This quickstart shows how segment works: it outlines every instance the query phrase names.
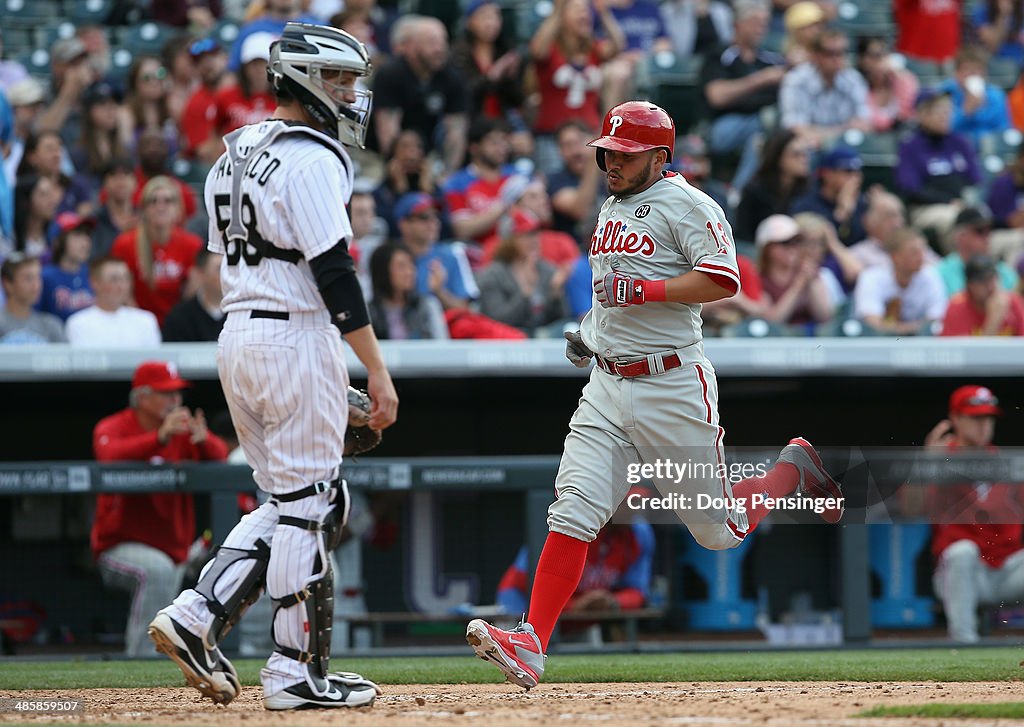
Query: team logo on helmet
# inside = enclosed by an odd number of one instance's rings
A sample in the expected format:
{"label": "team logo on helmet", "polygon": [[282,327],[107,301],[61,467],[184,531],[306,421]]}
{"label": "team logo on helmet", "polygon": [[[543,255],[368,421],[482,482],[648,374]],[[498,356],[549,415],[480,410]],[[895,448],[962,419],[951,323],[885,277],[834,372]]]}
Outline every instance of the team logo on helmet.
{"label": "team logo on helmet", "polygon": [[650,213],[651,209],[650,204],[642,204],[636,209],[634,213],[636,217],[641,219],[645,217]]}
{"label": "team logo on helmet", "polygon": [[622,116],[614,115],[609,118],[610,129],[608,133],[609,136],[614,136],[616,131],[621,124],[622,126],[623,120]]}

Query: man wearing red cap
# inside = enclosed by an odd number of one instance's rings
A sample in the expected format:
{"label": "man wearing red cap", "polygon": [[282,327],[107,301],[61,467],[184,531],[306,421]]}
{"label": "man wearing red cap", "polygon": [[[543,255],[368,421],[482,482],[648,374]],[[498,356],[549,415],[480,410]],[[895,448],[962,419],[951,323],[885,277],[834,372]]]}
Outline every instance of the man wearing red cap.
{"label": "man wearing red cap", "polygon": [[[98,495],[90,543],[105,584],[132,592],[132,602],[125,637],[127,656],[139,656],[154,651],[146,638],[146,626],[156,612],[177,595],[189,549],[195,539],[195,520],[192,494],[182,493],[128,494],[107,493]],[[223,461],[229,450],[223,440],[208,431],[202,409],[193,412],[182,404],[182,390],[191,384],[179,377],[175,365],[166,362],[151,361],[140,364],[134,373],[128,407],[101,420],[93,431],[94,456],[101,462],[123,461],[162,462],[201,461]]]}
{"label": "man wearing red cap", "polygon": [[[1024,595],[1024,506],[1013,484],[976,482],[968,485],[936,485],[925,494],[933,520],[932,551],[937,563],[933,583],[936,593],[943,602],[950,638],[970,644],[979,641],[977,606],[1019,601]],[[951,393],[948,418],[938,423],[925,438],[926,448],[952,451],[973,450],[995,453],[997,449],[992,445],[996,416],[1003,414],[991,389],[976,385],[965,385]]]}

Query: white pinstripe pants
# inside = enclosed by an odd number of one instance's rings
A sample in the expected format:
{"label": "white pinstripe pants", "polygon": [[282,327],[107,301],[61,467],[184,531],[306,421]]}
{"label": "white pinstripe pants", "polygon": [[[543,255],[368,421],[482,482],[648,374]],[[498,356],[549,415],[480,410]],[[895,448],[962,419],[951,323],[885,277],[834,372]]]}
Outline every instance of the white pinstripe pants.
{"label": "white pinstripe pants", "polygon": [[[245,313],[231,313],[218,343],[218,370],[236,431],[259,488],[271,494],[291,493],[317,481],[333,479],[341,462],[348,414],[346,389],[348,381],[340,335],[324,314],[292,314],[291,320],[251,319]],[[301,590],[308,583],[323,576],[329,566],[320,535],[277,523],[280,515],[320,521],[332,508],[328,493],[291,502],[266,503],[242,518],[223,543],[225,547],[249,550],[261,539],[272,549],[267,574],[267,594],[275,599]],[[307,665],[273,652],[260,675],[266,697],[306,679]],[[278,644],[307,652],[311,643],[304,604],[281,610],[273,624]],[[190,589],[177,597],[173,616],[196,635],[204,633],[213,618],[202,596]],[[253,565],[246,559],[230,566],[216,584],[215,595],[223,602]]]}
{"label": "white pinstripe pants", "polygon": [[98,564],[103,582],[109,587],[126,590],[133,594],[125,634],[125,653],[129,658],[155,654],[152,642],[147,638],[146,627],[160,609],[164,607],[180,589],[184,564],[177,564],[163,551],[145,544],[125,541],[105,551],[98,557]]}

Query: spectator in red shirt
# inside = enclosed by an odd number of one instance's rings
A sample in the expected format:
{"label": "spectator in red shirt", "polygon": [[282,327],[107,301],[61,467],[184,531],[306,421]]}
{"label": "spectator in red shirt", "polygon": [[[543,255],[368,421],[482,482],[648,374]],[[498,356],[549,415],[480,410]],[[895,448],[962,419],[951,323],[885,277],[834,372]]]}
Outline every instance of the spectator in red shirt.
{"label": "spectator in red shirt", "polygon": [[[932,551],[937,563],[932,584],[943,603],[950,637],[958,642],[973,643],[979,640],[977,606],[1019,602],[1024,596],[1024,507],[1018,486],[1002,483],[975,482],[967,485],[935,485],[931,487],[905,487],[901,489],[901,503],[906,514],[927,511],[933,526]],[[993,444],[996,417],[1002,414],[997,397],[987,387],[967,384],[955,390],[950,397],[948,418],[939,422],[925,438],[925,447],[939,452],[971,450],[975,452],[995,454],[998,450]]]}
{"label": "spectator in red shirt", "polygon": [[998,270],[994,260],[986,255],[976,255],[965,264],[966,289],[953,296],[947,309],[941,335],[946,336],[986,336],[999,335],[1024,336],[1024,300],[1015,292],[1003,290],[999,283]]}
{"label": "spectator in red shirt", "polygon": [[[560,125],[571,119],[579,119],[591,128],[600,128],[602,118],[600,104],[603,76],[601,65],[615,56],[625,48],[625,36],[607,6],[606,0],[595,0],[592,11],[589,0],[558,0],[553,10],[540,26],[529,43],[529,54],[534,63],[540,101],[534,125],[538,148],[538,162],[542,171],[549,174],[557,169],[558,157],[553,135]],[[597,14],[606,38],[601,40],[595,38],[593,12]]]}
{"label": "spectator in red shirt", "polygon": [[503,122],[481,116],[471,124],[468,136],[470,163],[451,177],[443,187],[446,204],[456,238],[479,241],[493,233],[498,219],[506,213],[520,196],[529,182],[529,178],[516,174],[515,168],[508,164],[509,149],[508,130]]}
{"label": "spectator in red shirt", "polygon": [[125,261],[132,273],[135,299],[139,307],[155,314],[161,326],[169,310],[183,298],[193,292],[184,290],[193,262],[202,243],[200,239],[179,226],[182,203],[178,185],[169,177],[157,176],[148,182],[142,192],[142,220],[135,229],[121,235],[114,241],[111,251],[112,256]]}
{"label": "spectator in red shirt", "polygon": [[206,38],[192,43],[189,51],[195,63],[200,81],[199,85],[187,101],[179,126],[182,134],[185,154],[207,164],[212,164],[223,151],[223,141],[215,135],[217,114],[217,93],[228,86],[232,78],[227,73],[227,54],[215,38]]}
{"label": "spectator in red shirt", "polygon": [[275,100],[270,90],[266,72],[269,58],[269,46],[276,38],[269,33],[259,32],[248,36],[242,45],[241,54],[242,65],[238,72],[237,83],[223,88],[216,93],[216,136],[221,137],[243,126],[261,121],[269,117],[275,107]]}
{"label": "spectator in red shirt", "polygon": [[[192,495],[184,493],[130,494],[98,494],[91,536],[91,546],[105,585],[131,592],[132,600],[125,637],[126,655],[134,657],[153,651],[146,636],[146,626],[156,612],[177,594],[186,560],[195,537],[195,519]],[[155,463],[193,461],[223,461],[229,451],[223,440],[208,432],[202,409],[191,410],[183,405],[182,390],[191,384],[179,377],[173,364],[150,360],[139,365],[133,376],[129,407],[101,420],[93,431],[93,444],[96,460],[103,462],[135,461]]]}
{"label": "spectator in red shirt", "polygon": [[960,46],[960,23],[962,0],[893,0],[894,19],[897,26],[896,50],[904,55],[921,60],[943,62],[953,58]]}
{"label": "spectator in red shirt", "polygon": [[[542,228],[538,232],[540,240],[540,253],[542,258],[556,267],[567,265],[573,266],[582,255],[575,239],[569,234],[550,228],[553,216],[550,198],[542,178],[534,178],[508,214],[514,215],[519,211],[524,211],[530,214],[540,222]],[[500,241],[497,231],[484,241],[482,264],[489,264]]]}

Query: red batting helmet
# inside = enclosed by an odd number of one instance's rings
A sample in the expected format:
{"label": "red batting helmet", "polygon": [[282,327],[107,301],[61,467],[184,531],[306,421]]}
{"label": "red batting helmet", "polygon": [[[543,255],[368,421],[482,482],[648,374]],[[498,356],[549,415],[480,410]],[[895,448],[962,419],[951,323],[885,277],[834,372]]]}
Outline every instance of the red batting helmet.
{"label": "red batting helmet", "polygon": [[628,101],[613,107],[605,116],[600,137],[587,144],[597,148],[597,162],[601,170],[605,171],[604,150],[634,153],[663,147],[667,153],[667,162],[672,160],[675,137],[675,123],[666,111],[653,103],[642,101]]}

